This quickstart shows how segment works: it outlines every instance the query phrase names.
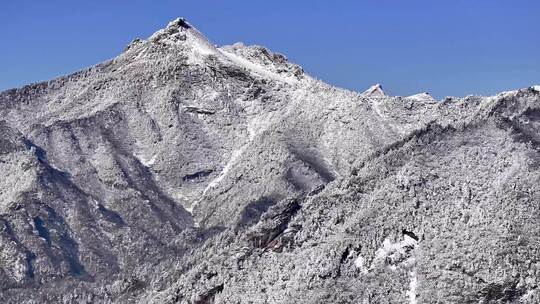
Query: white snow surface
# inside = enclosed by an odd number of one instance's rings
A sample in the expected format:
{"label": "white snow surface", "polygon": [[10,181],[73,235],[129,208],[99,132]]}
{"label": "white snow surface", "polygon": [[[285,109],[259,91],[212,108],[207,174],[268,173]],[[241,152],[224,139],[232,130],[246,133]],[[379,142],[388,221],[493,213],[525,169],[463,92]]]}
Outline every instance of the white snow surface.
{"label": "white snow surface", "polygon": [[376,101],[373,101],[372,106],[373,110],[374,109],[378,116],[381,116],[379,117],[383,118],[385,117],[380,108],[380,102]]}
{"label": "white snow surface", "polygon": [[[201,196],[199,200],[193,202],[189,208],[185,208],[188,212],[192,213],[194,208],[199,204],[208,191],[218,186],[220,182],[224,179],[230,170],[244,152],[248,146],[249,142],[242,146],[238,149],[232,152],[231,157],[220,173],[219,176],[211,181],[210,182],[203,191]],[[198,224],[196,221],[195,223],[197,226]]]}
{"label": "white snow surface", "polygon": [[417,295],[417,289],[418,283],[416,270],[414,270],[409,273],[410,279],[409,288],[410,289],[406,292],[409,297],[409,303],[412,304],[417,304],[416,293]]}
{"label": "white snow surface", "polygon": [[186,36],[186,40],[189,44],[191,48],[191,52],[188,62],[192,64],[202,63],[205,58],[210,55],[217,55],[219,50],[208,41],[206,37],[192,27],[187,31],[191,34]]}
{"label": "white snow surface", "polygon": [[233,165],[236,164],[239,158],[243,153],[246,149],[249,142],[248,143],[244,145],[238,149],[232,152],[231,157],[227,164],[224,167],[219,176],[210,182],[203,192],[203,197],[207,192],[207,191],[217,186],[223,179],[227,174]]}
{"label": "white snow surface", "polygon": [[[375,256],[374,261],[382,261],[386,259],[386,257],[396,254],[405,254],[405,248],[410,246],[414,247],[417,245],[417,241],[408,235],[404,235],[404,239],[400,242],[394,243],[387,239],[384,240],[382,247],[378,249]],[[375,265],[372,263],[372,267]]]}
{"label": "white snow surface", "polygon": [[358,255],[354,262],[355,266],[360,269],[360,270],[363,274],[367,274],[368,273],[368,269],[365,266],[365,259],[360,255]]}
{"label": "white snow surface", "polygon": [[139,159],[139,160],[144,166],[148,167],[152,166],[155,162],[157,158],[157,154],[154,154],[151,158],[147,158],[145,157],[141,154],[135,154],[135,157]]}

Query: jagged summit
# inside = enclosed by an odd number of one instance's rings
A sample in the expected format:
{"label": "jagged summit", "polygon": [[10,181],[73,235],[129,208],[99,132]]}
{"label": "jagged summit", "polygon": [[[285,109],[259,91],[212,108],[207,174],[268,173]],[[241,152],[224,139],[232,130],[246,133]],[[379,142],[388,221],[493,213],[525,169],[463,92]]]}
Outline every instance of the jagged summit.
{"label": "jagged summit", "polygon": [[167,27],[179,27],[187,29],[192,28],[192,25],[188,23],[186,19],[183,17],[179,17],[169,23]]}
{"label": "jagged summit", "polygon": [[[130,54],[137,53],[136,59],[146,59],[153,51],[157,50],[170,56],[187,55],[187,64],[196,65],[207,65],[216,60],[223,64],[235,66],[250,72],[260,77],[269,78],[280,82],[292,84],[303,78],[304,72],[301,67],[288,61],[284,55],[273,52],[262,46],[249,46],[239,43],[217,47],[184,18],[178,18],[168,23],[166,27],[157,31],[146,40],[135,39],[126,49]],[[153,50],[148,52],[148,48]]]}
{"label": "jagged summit", "polygon": [[205,56],[212,55],[216,55],[218,52],[216,47],[200,32],[183,18],[178,18],[168,23],[169,24],[163,29],[159,30],[152,35],[148,40],[154,43],[176,46],[174,45],[185,47],[191,51],[190,59],[194,62],[200,62]]}
{"label": "jagged summit", "polygon": [[169,34],[173,35],[180,32],[187,32],[191,31],[200,33],[197,29],[190,24],[185,18],[181,17],[179,17],[169,22],[166,27],[157,31],[152,35],[151,34],[151,38],[161,33],[165,34]]}

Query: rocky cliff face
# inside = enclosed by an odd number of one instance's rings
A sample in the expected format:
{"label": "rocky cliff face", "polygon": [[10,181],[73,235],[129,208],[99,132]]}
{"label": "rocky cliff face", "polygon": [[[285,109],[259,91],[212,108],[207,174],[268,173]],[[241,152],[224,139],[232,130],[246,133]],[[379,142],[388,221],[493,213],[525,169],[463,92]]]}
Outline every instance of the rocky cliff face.
{"label": "rocky cliff face", "polygon": [[448,98],[439,103],[425,93],[407,97],[389,97],[377,85],[361,94],[329,86],[306,75],[302,69],[281,55],[258,46],[215,46],[183,19],[178,19],[146,40],[135,39],[119,57],[69,76],[0,93],[0,300],[4,303],[510,303],[538,303],[540,276],[540,86],[487,97]]}

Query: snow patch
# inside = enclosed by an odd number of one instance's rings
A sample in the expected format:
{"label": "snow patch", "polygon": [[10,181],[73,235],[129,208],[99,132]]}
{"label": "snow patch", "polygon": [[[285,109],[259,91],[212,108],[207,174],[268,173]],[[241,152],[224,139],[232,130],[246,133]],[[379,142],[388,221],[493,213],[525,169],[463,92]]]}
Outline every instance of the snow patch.
{"label": "snow patch", "polygon": [[267,113],[269,114],[265,114],[259,115],[250,120],[247,125],[247,129],[249,136],[249,141],[252,141],[255,137],[263,132],[268,129],[271,125],[273,121],[272,119],[273,115],[272,113]]}
{"label": "snow patch", "polygon": [[410,282],[406,293],[408,296],[410,304],[417,304],[417,295],[418,279],[415,265],[416,263],[415,257],[411,251],[415,249],[418,244],[417,240],[410,236],[411,235],[404,234],[402,241],[395,243],[390,242],[388,239],[384,239],[382,247],[377,250],[376,255],[371,266],[372,267],[378,264],[375,262],[384,262],[388,260],[398,262],[399,264],[391,264],[390,267],[393,271],[397,270],[398,265],[401,265],[409,269],[413,269],[409,273]]}
{"label": "snow patch", "polygon": [[188,207],[185,206],[187,201],[188,203],[190,200],[189,198],[181,193],[179,193],[179,192],[174,194],[175,201],[180,201],[185,203],[183,204],[181,204],[185,210],[192,214],[193,208],[194,205],[192,204]]}
{"label": "snow patch", "polygon": [[354,262],[355,266],[360,269],[361,273],[366,274],[368,273],[368,269],[365,266],[365,259],[360,255],[358,255]]}
{"label": "snow patch", "polygon": [[538,293],[536,287],[535,289],[531,289],[527,291],[524,295],[521,296],[520,300],[524,302],[531,301],[537,299]]}
{"label": "snow patch", "polygon": [[[194,227],[200,227],[199,223],[196,220],[193,213],[194,208],[197,204],[197,202],[194,202],[189,198],[183,194],[179,192],[173,194],[175,201],[180,201],[183,208],[188,212],[189,212],[192,217]],[[191,200],[191,202],[190,206],[185,206],[190,202]]]}
{"label": "snow patch", "polygon": [[532,89],[538,92],[540,92],[540,85],[534,85],[536,86],[532,86]]}
{"label": "snow patch", "polygon": [[232,166],[236,163],[238,159],[246,149],[248,144],[245,144],[237,150],[233,151],[233,152],[229,161],[225,166],[218,177],[211,181],[208,185],[204,190],[202,194],[204,196],[207,192],[209,190],[216,187],[224,178],[228,173]]}
{"label": "snow patch", "polygon": [[381,116],[379,117],[384,118],[384,116],[380,108],[379,103],[374,101],[372,104],[372,108],[374,109],[378,116]]}
{"label": "snow patch", "polygon": [[[413,238],[407,235],[404,235],[404,239],[400,242],[394,243],[387,239],[384,240],[382,247],[377,250],[375,257],[373,261],[376,262],[385,261],[387,257],[393,258],[397,258],[400,256],[405,256],[407,253],[407,249],[413,248],[417,246],[417,241]],[[371,268],[373,268],[376,263],[372,263]]]}
{"label": "snow patch", "polygon": [[144,165],[145,167],[149,167],[153,165],[155,162],[157,158],[157,154],[154,154],[151,158],[147,158],[141,154],[135,154],[134,156],[138,159],[140,163]]}
{"label": "snow patch", "polygon": [[191,53],[188,59],[188,63],[193,64],[198,64],[202,63],[207,56],[212,55],[217,55],[217,50],[201,33],[191,27],[188,31],[191,34],[186,36],[186,42],[190,45],[191,49]]}
{"label": "snow patch", "polygon": [[271,118],[270,114],[265,116],[259,117],[248,122],[247,128],[248,134],[248,141],[242,146],[238,149],[232,152],[230,159],[224,167],[219,176],[212,180],[203,191],[202,194],[203,196],[211,189],[216,187],[226,176],[232,167],[232,166],[236,164],[241,155],[245,152],[249,144],[256,136],[260,134],[265,130],[271,125]]}
{"label": "snow patch", "polygon": [[412,304],[417,304],[417,298],[416,300],[418,282],[416,270],[414,270],[409,273],[410,278],[409,289],[406,293],[409,297],[409,303]]}

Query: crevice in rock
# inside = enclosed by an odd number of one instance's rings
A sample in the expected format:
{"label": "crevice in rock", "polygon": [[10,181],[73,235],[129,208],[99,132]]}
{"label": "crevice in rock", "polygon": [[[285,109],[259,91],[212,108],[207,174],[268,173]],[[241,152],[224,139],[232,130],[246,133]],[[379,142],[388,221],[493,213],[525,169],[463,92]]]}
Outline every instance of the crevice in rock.
{"label": "crevice in rock", "polygon": [[185,182],[198,182],[199,180],[204,178],[208,176],[214,172],[214,170],[210,169],[205,169],[207,170],[202,170],[194,173],[192,174],[188,174],[184,176],[183,176],[182,180]]}
{"label": "crevice in rock", "polygon": [[184,110],[189,113],[194,113],[208,115],[212,115],[216,113],[216,111],[215,110],[207,109],[195,106],[183,106]]}
{"label": "crevice in rock", "polygon": [[260,219],[263,214],[272,206],[276,204],[276,200],[274,198],[265,196],[250,203],[242,209],[240,221],[237,226],[242,227],[250,226],[257,223]]}
{"label": "crevice in rock", "polygon": [[206,292],[204,294],[200,295],[198,300],[194,301],[194,304],[213,304],[215,301],[215,296],[223,291],[224,287],[223,283],[220,284],[212,288]]}
{"label": "crevice in rock", "polygon": [[413,239],[418,242],[419,241],[419,237],[411,231],[410,231],[403,229],[402,232],[403,235],[406,235],[412,238]]}
{"label": "crevice in rock", "polygon": [[35,276],[34,269],[34,265],[33,265],[36,258],[36,255],[30,251],[26,249],[25,254],[26,258],[25,258],[27,266],[26,275],[29,279],[33,280]]}
{"label": "crevice in rock", "polygon": [[34,226],[39,236],[45,240],[49,246],[51,245],[51,241],[49,232],[47,228],[46,228],[43,220],[39,217],[35,217],[33,218]]}
{"label": "crevice in rock", "polygon": [[342,264],[347,260],[350,255],[351,251],[351,246],[349,243],[345,249],[342,254],[340,260],[340,264]]}
{"label": "crevice in rock", "polygon": [[495,283],[490,283],[484,288],[480,292],[480,297],[484,299],[486,303],[513,303],[518,300],[519,300],[522,295],[525,294],[525,290],[517,287],[517,282],[506,282],[501,284]]}
{"label": "crevice in rock", "polygon": [[98,204],[98,210],[103,216],[106,220],[117,225],[118,226],[125,226],[126,224],[122,218],[118,213],[106,208],[101,204]]}
{"label": "crevice in rock", "polygon": [[268,249],[272,249],[275,251],[280,251],[285,244],[280,238],[280,237],[288,227],[289,223],[294,216],[301,208],[301,206],[296,199],[286,199],[270,207],[261,217],[259,223],[251,228],[247,234],[247,238],[255,247]]}

